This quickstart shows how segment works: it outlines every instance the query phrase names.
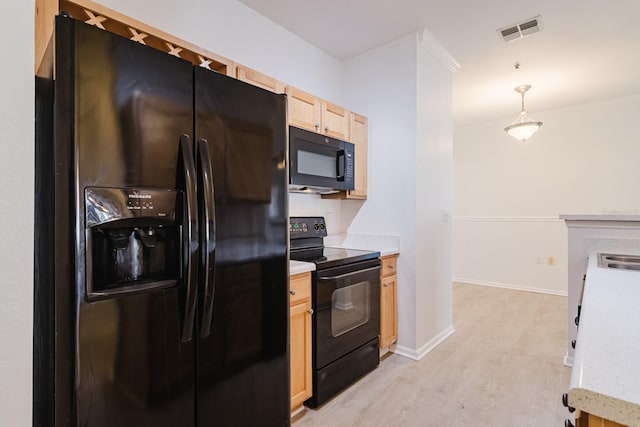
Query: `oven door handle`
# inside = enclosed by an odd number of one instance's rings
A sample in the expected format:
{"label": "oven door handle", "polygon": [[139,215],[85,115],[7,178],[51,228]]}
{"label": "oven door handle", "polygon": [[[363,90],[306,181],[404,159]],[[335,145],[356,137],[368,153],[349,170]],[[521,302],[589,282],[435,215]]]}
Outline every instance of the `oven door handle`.
{"label": "oven door handle", "polygon": [[331,280],[338,280],[343,278],[349,276],[356,274],[364,273],[375,270],[380,270],[382,266],[376,266],[374,267],[373,267],[361,270],[358,270],[351,272],[339,275],[333,276],[318,276],[318,280],[328,281]]}

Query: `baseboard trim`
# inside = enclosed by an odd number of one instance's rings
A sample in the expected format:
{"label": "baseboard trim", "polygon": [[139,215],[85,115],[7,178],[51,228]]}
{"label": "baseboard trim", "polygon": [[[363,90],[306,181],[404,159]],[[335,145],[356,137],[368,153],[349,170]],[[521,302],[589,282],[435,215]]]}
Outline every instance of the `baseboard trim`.
{"label": "baseboard trim", "polygon": [[508,284],[474,279],[466,278],[454,277],[453,281],[477,285],[485,286],[508,289],[523,291],[546,294],[558,296],[568,296],[567,291],[561,291],[550,289],[532,287],[513,284]]}
{"label": "baseboard trim", "polygon": [[405,346],[397,345],[394,353],[407,358],[417,361],[421,360],[424,356],[430,352],[455,332],[453,325],[451,325],[439,334],[433,338],[416,350]]}

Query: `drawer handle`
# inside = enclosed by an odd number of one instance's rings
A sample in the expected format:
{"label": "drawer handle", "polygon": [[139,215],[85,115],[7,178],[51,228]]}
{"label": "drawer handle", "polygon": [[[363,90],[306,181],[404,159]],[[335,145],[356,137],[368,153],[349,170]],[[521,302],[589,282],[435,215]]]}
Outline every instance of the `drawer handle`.
{"label": "drawer handle", "polygon": [[394,269],[394,266],[390,265],[389,264],[388,269],[392,269],[390,270]]}
{"label": "drawer handle", "polygon": [[292,295],[296,295],[296,291],[297,290],[293,289],[291,291],[290,289],[290,294]]}
{"label": "drawer handle", "polygon": [[388,283],[384,283],[383,285],[384,287],[388,287],[390,285]]}
{"label": "drawer handle", "polygon": [[306,312],[311,315],[315,314],[314,313],[314,310],[312,309],[311,309]]}

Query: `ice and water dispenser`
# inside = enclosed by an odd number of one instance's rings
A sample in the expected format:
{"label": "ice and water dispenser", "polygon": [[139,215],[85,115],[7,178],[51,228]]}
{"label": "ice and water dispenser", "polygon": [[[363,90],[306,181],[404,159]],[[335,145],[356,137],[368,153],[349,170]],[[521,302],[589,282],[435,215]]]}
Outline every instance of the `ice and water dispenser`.
{"label": "ice and water dispenser", "polygon": [[86,263],[87,297],[91,300],[156,288],[174,286],[181,275],[181,219],[178,214],[181,210],[181,193],[177,191],[141,188],[104,188],[93,187],[85,189],[86,228]]}

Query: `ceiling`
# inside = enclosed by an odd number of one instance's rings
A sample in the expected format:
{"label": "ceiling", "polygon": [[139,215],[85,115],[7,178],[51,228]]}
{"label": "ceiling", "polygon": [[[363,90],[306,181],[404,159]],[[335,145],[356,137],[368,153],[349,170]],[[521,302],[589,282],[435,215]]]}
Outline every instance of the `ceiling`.
{"label": "ceiling", "polygon": [[[536,112],[640,92],[640,0],[492,0],[485,2],[474,0],[324,0],[320,2],[308,0],[239,0],[339,60],[345,60],[425,27],[441,43],[461,67],[454,75],[454,122],[458,127],[510,116],[516,117],[520,107],[519,95],[512,89],[521,84],[530,84],[533,88],[526,94],[526,108],[534,118]],[[541,31],[524,38],[507,43],[500,38],[496,30],[522,21],[540,15]],[[513,68],[517,61],[520,69]]]}

